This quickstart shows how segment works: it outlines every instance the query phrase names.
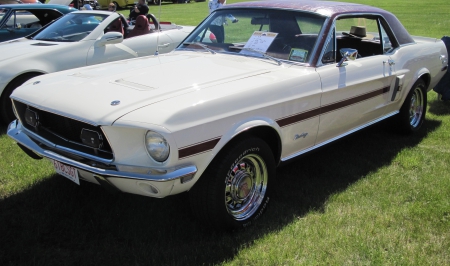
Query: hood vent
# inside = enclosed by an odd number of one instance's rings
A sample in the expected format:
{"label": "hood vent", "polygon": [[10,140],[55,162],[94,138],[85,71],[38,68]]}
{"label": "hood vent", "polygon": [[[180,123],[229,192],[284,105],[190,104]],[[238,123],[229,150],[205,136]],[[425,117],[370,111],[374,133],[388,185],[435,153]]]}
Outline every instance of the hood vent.
{"label": "hood vent", "polygon": [[37,46],[53,46],[58,44],[48,43],[35,43],[30,45]]}
{"label": "hood vent", "polygon": [[157,88],[153,87],[152,87],[145,85],[133,82],[122,79],[119,79],[114,81],[114,83],[121,85],[123,85],[131,88],[134,89],[142,91],[145,90],[153,90]]}

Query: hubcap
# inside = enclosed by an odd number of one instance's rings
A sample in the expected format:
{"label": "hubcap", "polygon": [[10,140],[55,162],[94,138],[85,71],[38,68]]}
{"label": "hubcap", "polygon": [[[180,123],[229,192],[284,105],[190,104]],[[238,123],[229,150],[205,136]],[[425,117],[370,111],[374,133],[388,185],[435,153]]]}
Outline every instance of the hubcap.
{"label": "hubcap", "polygon": [[419,126],[422,118],[423,112],[423,107],[424,101],[423,94],[422,90],[418,87],[416,88],[415,88],[411,98],[410,105],[409,113],[410,115],[410,125],[415,128]]}
{"label": "hubcap", "polygon": [[259,155],[253,154],[249,154],[244,157],[234,164],[231,170],[228,174],[225,181],[225,204],[228,212],[235,220],[240,221],[245,220],[252,216],[259,208],[266,192],[268,177],[266,165],[263,159]]}

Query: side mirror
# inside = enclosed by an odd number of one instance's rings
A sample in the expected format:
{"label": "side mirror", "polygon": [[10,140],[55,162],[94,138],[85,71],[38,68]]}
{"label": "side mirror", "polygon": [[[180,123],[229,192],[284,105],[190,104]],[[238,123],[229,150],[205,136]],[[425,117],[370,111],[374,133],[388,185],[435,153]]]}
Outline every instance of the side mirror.
{"label": "side mirror", "polygon": [[108,44],[115,44],[123,42],[123,36],[121,33],[117,32],[107,32],[96,42],[96,46],[101,47],[99,46],[104,46]]}
{"label": "side mirror", "polygon": [[344,62],[352,59],[352,61],[356,59],[358,54],[358,52],[356,49],[348,48],[343,48],[339,50],[342,56],[342,58],[338,64],[336,66],[338,67],[345,66],[348,64]]}

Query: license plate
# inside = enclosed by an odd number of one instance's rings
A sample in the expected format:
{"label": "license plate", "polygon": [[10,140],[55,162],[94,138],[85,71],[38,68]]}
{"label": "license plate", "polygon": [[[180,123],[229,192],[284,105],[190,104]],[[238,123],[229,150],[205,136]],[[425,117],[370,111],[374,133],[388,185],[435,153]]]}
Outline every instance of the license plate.
{"label": "license plate", "polygon": [[50,160],[52,161],[56,172],[61,175],[65,177],[79,185],[80,185],[77,169],[71,166],[66,165],[60,162],[54,160]]}

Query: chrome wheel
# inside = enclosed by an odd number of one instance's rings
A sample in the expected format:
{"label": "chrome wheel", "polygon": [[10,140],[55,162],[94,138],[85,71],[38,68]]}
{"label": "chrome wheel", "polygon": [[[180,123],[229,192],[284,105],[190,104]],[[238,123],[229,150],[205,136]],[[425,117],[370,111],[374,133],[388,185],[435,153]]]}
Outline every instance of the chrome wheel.
{"label": "chrome wheel", "polygon": [[253,154],[248,154],[235,163],[227,175],[225,182],[225,203],[227,211],[235,220],[240,221],[246,220],[254,214],[259,208],[264,198],[266,192],[268,180],[268,173],[266,165],[263,159],[259,155]]}
{"label": "chrome wheel", "polygon": [[420,87],[416,87],[411,97],[409,112],[409,117],[410,125],[414,128],[418,127],[421,124],[423,115],[424,107],[424,98],[422,89]]}

